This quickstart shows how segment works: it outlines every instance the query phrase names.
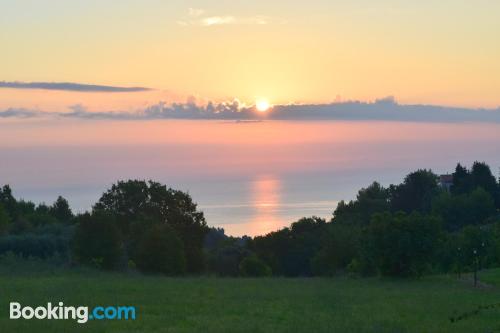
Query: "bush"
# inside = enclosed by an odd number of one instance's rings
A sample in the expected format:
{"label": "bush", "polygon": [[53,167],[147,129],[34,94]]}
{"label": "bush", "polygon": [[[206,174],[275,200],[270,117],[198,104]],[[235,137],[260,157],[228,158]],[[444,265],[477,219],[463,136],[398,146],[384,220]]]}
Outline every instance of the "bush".
{"label": "bush", "polygon": [[208,259],[208,265],[209,271],[213,272],[220,276],[238,276],[240,273],[240,263],[245,257],[249,255],[249,251],[244,247],[234,243],[235,244],[229,244],[209,252]]}
{"label": "bush", "polygon": [[69,238],[60,235],[40,234],[26,234],[22,235],[9,235],[0,238],[0,254],[11,252],[16,255],[26,257],[47,258],[58,254],[67,257],[69,252]]}
{"label": "bush", "polygon": [[178,275],[184,273],[186,269],[186,259],[182,242],[173,229],[166,225],[154,225],[145,233],[139,246],[136,261],[136,265],[140,271],[150,273],[162,273],[168,275]]}
{"label": "bush", "polygon": [[245,258],[241,261],[240,266],[240,275],[248,277],[255,277],[270,276],[272,273],[270,267],[268,266],[261,260],[257,256],[252,255]]}

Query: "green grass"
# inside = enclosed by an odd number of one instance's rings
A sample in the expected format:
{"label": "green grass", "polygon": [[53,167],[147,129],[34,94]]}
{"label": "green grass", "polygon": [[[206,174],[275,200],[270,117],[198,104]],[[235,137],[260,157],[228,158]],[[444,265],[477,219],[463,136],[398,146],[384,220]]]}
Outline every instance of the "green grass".
{"label": "green grass", "polygon": [[[37,275],[26,273],[8,273],[2,270],[0,274],[0,332],[250,332],[491,332],[500,331],[500,309],[483,310],[476,315],[455,323],[450,322],[449,317],[455,312],[460,313],[472,310],[482,305],[500,302],[500,288],[474,289],[470,285],[447,276],[428,277],[418,280],[404,280],[373,278],[365,279],[334,278],[328,279],[317,278],[301,279],[274,278],[254,279],[211,278],[207,277],[187,278],[146,277],[138,275],[125,275],[87,271],[46,271]],[[32,306],[61,301],[68,305],[133,305],[137,307],[137,319],[133,321],[90,321],[86,324],[77,324],[70,320],[8,320],[8,301],[18,301],[22,304]],[[480,273],[480,277],[493,284],[500,283],[500,269]]]}

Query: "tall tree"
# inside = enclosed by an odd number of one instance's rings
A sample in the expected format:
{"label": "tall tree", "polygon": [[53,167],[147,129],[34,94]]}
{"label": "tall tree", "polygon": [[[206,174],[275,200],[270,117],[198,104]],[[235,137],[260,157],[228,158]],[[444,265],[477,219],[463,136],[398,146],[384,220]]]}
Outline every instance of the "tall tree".
{"label": "tall tree", "polygon": [[492,173],[489,166],[486,163],[475,161],[472,167],[471,174],[473,182],[474,187],[481,187],[491,195],[496,201],[497,208],[499,204],[498,191],[498,185],[495,177]]}
{"label": "tall tree", "polygon": [[51,215],[55,218],[60,222],[66,223],[70,221],[73,217],[73,214],[70,208],[69,204],[67,200],[61,196],[58,196],[58,197],[54,203],[49,209],[49,214]]}
{"label": "tall tree", "polygon": [[339,202],[334,212],[333,222],[345,224],[344,223],[363,225],[367,225],[370,221],[372,215],[377,212],[383,212],[390,209],[389,202],[389,192],[377,182],[374,182],[366,188],[359,190],[356,200],[346,203],[343,201]]}
{"label": "tall tree", "polygon": [[137,180],[131,180],[117,182],[107,191],[103,195],[93,208],[94,211],[108,211],[116,216],[123,234],[127,240],[131,240],[131,226],[138,221],[152,221],[156,223],[169,225],[178,235],[183,242],[186,259],[186,267],[188,272],[195,273],[203,270],[204,261],[202,249],[204,236],[208,230],[203,212],[197,210],[197,205],[193,201],[189,194],[169,188],[157,182]]}
{"label": "tall tree", "polygon": [[431,208],[431,203],[434,196],[438,194],[439,190],[438,183],[438,177],[430,170],[423,169],[411,173],[406,176],[403,183],[398,185],[393,185],[389,188],[390,200],[392,211],[403,211],[409,213],[413,211],[424,212],[429,212]]}
{"label": "tall tree", "polygon": [[470,192],[472,189],[472,177],[466,167],[464,167],[459,163],[458,163],[453,174],[453,184],[450,191],[454,194],[461,194]]}

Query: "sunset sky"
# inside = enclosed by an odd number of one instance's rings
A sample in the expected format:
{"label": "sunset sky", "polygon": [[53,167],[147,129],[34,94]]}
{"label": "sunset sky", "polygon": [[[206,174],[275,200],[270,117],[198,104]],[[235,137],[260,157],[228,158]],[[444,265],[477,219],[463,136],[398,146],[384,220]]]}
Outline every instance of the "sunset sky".
{"label": "sunset sky", "polygon": [[491,0],[397,1],[393,0],[319,1],[163,1],[157,0],[87,1],[18,1],[0,0],[0,81],[41,82],[71,82],[118,86],[141,86],[155,89],[147,92],[117,93],[83,93],[0,88],[0,109],[23,107],[53,110],[80,103],[92,109],[104,108],[126,110],[161,101],[185,101],[188,96],[194,96],[200,101],[222,101],[237,98],[249,104],[263,98],[274,104],[297,103],[325,103],[334,101],[339,95],[341,99],[371,100],[393,94],[401,103],[422,103],[474,107],[498,107],[500,103],[500,43],[498,39],[500,28],[500,2]]}

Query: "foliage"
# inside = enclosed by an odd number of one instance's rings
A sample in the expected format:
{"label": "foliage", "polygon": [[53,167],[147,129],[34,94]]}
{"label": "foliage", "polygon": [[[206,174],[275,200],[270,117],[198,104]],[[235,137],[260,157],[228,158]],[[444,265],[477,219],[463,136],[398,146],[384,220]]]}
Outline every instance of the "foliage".
{"label": "foliage", "polygon": [[122,233],[127,242],[130,238],[132,226],[135,222],[145,220],[160,224],[165,224],[173,228],[183,243],[186,259],[186,267],[188,272],[192,273],[201,272],[204,267],[204,261],[202,248],[204,237],[207,231],[206,223],[203,213],[197,210],[197,206],[187,193],[169,188],[159,183],[151,181],[147,182],[139,180],[130,180],[125,182],[121,181],[115,184],[107,191],[102,196],[93,208],[95,212],[102,211],[115,215]]}
{"label": "foliage", "polygon": [[0,236],[6,233],[7,233],[8,228],[10,223],[10,218],[8,214],[4,208],[2,204],[0,204]]}
{"label": "foliage", "polygon": [[332,275],[343,270],[358,256],[359,250],[359,237],[361,233],[361,227],[338,224],[337,221],[329,224],[321,238],[321,248],[312,259],[312,268],[314,275]]}
{"label": "foliage", "polygon": [[321,245],[318,241],[326,228],[326,221],[315,216],[310,218],[303,218],[296,222],[292,223],[291,228],[285,228],[279,231],[270,233],[265,236],[255,237],[250,248],[269,265],[272,271],[277,275],[294,276],[308,276],[312,275],[311,264],[312,259],[319,249]]}
{"label": "foliage", "polygon": [[73,242],[73,249],[76,261],[80,263],[90,265],[94,265],[98,262],[102,264],[102,268],[107,269],[115,268],[118,266],[123,254],[123,244],[121,234],[113,215],[103,212],[95,212],[91,214],[87,213],[77,216],[77,226]]}
{"label": "foliage", "polygon": [[483,224],[487,218],[493,216],[496,212],[494,201],[490,194],[480,187],[469,193],[459,194],[453,195],[447,192],[442,192],[433,200],[432,207],[433,213],[442,217],[446,229],[450,231],[456,231],[468,225],[476,225]]}
{"label": "foliage", "polygon": [[391,207],[393,212],[402,211],[409,213],[416,211],[425,213],[430,211],[432,199],[438,192],[437,176],[432,171],[423,169],[425,170],[418,170],[407,175],[402,184],[396,185],[391,185],[389,189]]}
{"label": "foliage", "polygon": [[271,271],[270,267],[261,260],[255,255],[250,255],[252,256],[248,256],[242,260],[239,266],[239,270],[241,275],[247,277],[257,277],[270,276],[272,272]]}
{"label": "foliage", "polygon": [[186,268],[186,261],[182,242],[173,229],[167,225],[154,225],[145,233],[139,245],[137,257],[135,263],[138,269],[147,273],[161,273],[167,275],[176,275],[184,273]]}
{"label": "foliage", "polygon": [[61,196],[59,196],[51,207],[49,207],[49,214],[62,223],[67,223],[71,221],[73,217],[73,214],[70,208],[69,204],[67,200]]}
{"label": "foliage", "polygon": [[360,225],[365,225],[369,224],[372,215],[377,212],[382,212],[390,209],[389,202],[389,191],[383,187],[379,183],[375,182],[369,186],[360,190],[357,195],[356,200],[345,203],[345,201],[340,201],[337,206],[334,212],[334,221],[337,223],[346,223]]}
{"label": "foliage", "polygon": [[364,248],[364,260],[374,264],[377,269],[384,275],[405,276],[420,276],[429,269],[434,262],[436,252],[441,233],[441,221],[437,218],[430,216],[426,216],[416,212],[409,214],[403,212],[393,213],[385,213],[378,213],[373,216],[372,222],[366,229],[363,234],[362,245]]}
{"label": "foliage", "polygon": [[39,235],[30,233],[31,234],[15,235],[9,235],[0,237],[0,254],[11,252],[18,256],[29,257],[46,258],[51,257],[57,254],[62,255],[67,257],[69,254],[69,238],[60,235],[42,234]]}

